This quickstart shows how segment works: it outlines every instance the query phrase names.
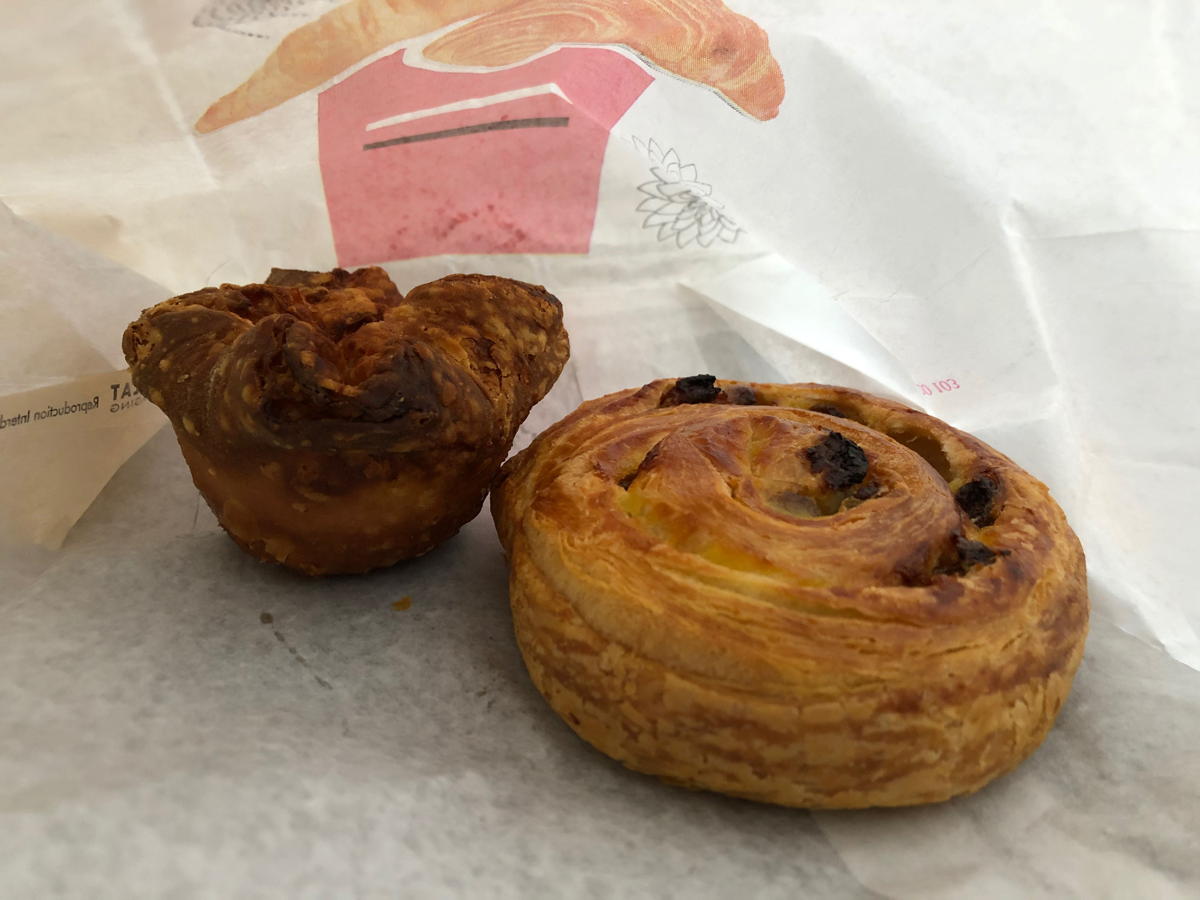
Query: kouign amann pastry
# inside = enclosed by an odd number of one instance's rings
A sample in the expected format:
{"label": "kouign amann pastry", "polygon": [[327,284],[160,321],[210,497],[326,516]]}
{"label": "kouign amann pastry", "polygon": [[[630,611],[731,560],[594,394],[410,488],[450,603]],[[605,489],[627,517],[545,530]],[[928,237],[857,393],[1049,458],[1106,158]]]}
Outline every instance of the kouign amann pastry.
{"label": "kouign amann pastry", "polygon": [[249,553],[312,575],[361,572],[425,553],[476,515],[524,417],[556,380],[569,354],[559,301],[542,287],[485,275],[453,275],[415,288],[404,298],[381,268],[321,273],[275,269],[265,284],[212,287],[175,297],[145,311],[124,333],[124,349],[136,387],[169,416],[195,483],[225,529]]}
{"label": "kouign amann pastry", "polygon": [[1027,757],[1043,740],[1067,696],[1083,651],[1088,615],[1083,551],[1046,487],[999,452],[930,415],[854,390],[810,384],[739,384],[698,376],[652,383],[587,402],[508,462],[493,493],[493,512],[510,564],[510,596],[517,640],[535,686],[578,735],[626,766],[682,784],[785,805],[819,808],[894,806],[938,801],[977,790]]}

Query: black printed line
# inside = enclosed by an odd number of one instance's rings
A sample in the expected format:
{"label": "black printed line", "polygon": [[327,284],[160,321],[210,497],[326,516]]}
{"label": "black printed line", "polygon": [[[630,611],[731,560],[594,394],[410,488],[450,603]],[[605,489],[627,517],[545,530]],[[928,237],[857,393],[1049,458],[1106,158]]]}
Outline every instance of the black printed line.
{"label": "black printed line", "polygon": [[503,120],[405,136],[364,144],[362,149],[369,150],[398,145],[439,139],[481,132],[527,128],[554,127],[567,127],[570,117],[536,117],[521,119]]}

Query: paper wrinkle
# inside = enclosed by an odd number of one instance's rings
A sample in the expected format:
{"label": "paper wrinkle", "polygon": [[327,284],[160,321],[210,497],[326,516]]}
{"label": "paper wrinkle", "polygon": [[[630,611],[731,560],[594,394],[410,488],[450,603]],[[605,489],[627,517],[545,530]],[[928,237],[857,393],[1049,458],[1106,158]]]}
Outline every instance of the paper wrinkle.
{"label": "paper wrinkle", "polygon": [[[1093,564],[1096,582],[1116,585],[1125,603],[1109,612],[1121,630],[1147,645],[1164,651],[1176,661],[1200,672],[1200,637],[1178,608],[1167,603],[1137,584],[1137,573],[1120,566],[1114,566],[1107,561],[1107,557],[1101,557],[1101,562]],[[1106,545],[1094,536],[1090,542],[1101,547]]]}
{"label": "paper wrinkle", "polygon": [[4,351],[0,356],[0,393],[33,389],[124,366],[120,339],[126,325],[144,308],[168,296],[166,291],[146,278],[94,254],[75,243],[26,222],[0,202],[0,270],[5,277],[0,299],[0,318]]}
{"label": "paper wrinkle", "polygon": [[[0,450],[4,463],[0,470],[0,557],[21,554],[35,548],[58,548],[70,529],[117,470],[163,423],[162,416],[132,390],[121,351],[121,334],[130,319],[163,297],[164,291],[145,278],[23,221],[0,203],[0,285],[0,337],[4,350],[0,357]],[[28,574],[32,560],[16,566]]]}
{"label": "paper wrinkle", "polygon": [[[1011,236],[1006,235],[1005,248],[1016,272],[1020,299],[1023,303],[1036,329],[1036,336],[1042,347],[1044,356],[1054,377],[1056,386],[1063,384],[1061,365],[1057,359],[1055,345],[1042,308],[1043,301],[1038,292],[1036,277],[1033,267],[1020,246]],[[1060,408],[1065,431],[1068,435],[1072,449],[1077,453],[1082,449],[1070,405],[1065,405]]]}
{"label": "paper wrinkle", "polygon": [[912,385],[913,380],[897,359],[851,316],[839,307],[824,287],[776,253],[733,268],[715,279],[684,279],[680,284],[713,303],[726,308],[860,372],[884,388],[885,392],[918,404]]}
{"label": "paper wrinkle", "polygon": [[[907,138],[916,149],[919,162],[928,167],[932,179],[969,185],[968,193],[993,203],[1003,196],[1003,186],[997,183],[996,174],[1001,165],[993,145],[984,137],[989,131],[987,118],[977,112],[966,98],[955,93],[954,83],[932,78],[907,65],[907,60],[866,55],[857,41],[827,35],[814,37],[812,48],[841,70],[843,75],[853,77],[879,111],[889,119],[890,129]],[[877,114],[871,121],[875,126],[879,118]]]}
{"label": "paper wrinkle", "polygon": [[[1120,587],[1119,595],[1126,599],[1156,642],[1178,661],[1200,671],[1200,600],[1194,592],[1180,591],[1176,578],[1179,564],[1194,551],[1195,528],[1186,520],[1200,504],[1200,478],[1192,469],[1184,472],[1192,477],[1159,477],[1156,464],[1096,458],[1097,478],[1089,518],[1081,528],[1103,552],[1094,553],[1093,567]],[[1162,514],[1162,510],[1182,509],[1185,522]]]}
{"label": "paper wrinkle", "polygon": [[[816,383],[835,384],[882,395],[890,394],[888,388],[864,373],[805,345],[797,342],[762,324],[739,314],[731,308],[714,302],[704,297],[707,308],[729,327],[729,336],[724,339],[731,344],[738,337],[750,355],[756,358],[748,368],[735,367],[719,370],[731,380],[757,381],[768,383],[784,383],[801,376]],[[689,291],[692,297],[702,296]],[[716,355],[710,351],[706,356]],[[894,394],[895,399],[904,399]]]}
{"label": "paper wrinkle", "polygon": [[[990,210],[1003,196],[1003,186],[996,183],[995,173],[998,167],[993,148],[961,119],[970,115],[969,110],[956,111],[954,116],[936,115],[930,110],[942,111],[937,101],[945,89],[923,78],[910,78],[903,69],[886,68],[887,78],[880,77],[879,60],[864,58],[853,43],[842,43],[831,36],[808,36],[804,57],[809,83],[821,92],[806,98],[819,118],[805,132],[805,140],[825,150],[824,164],[833,177],[867,173],[852,167],[870,167],[871,177],[844,179],[851,210],[866,207],[865,190],[880,189],[906,196],[917,190],[925,192],[923,202],[942,210],[954,227],[953,238],[956,244],[967,240],[984,247],[991,236]],[[851,136],[872,146],[872,154],[847,154],[833,143]],[[942,223],[927,220],[908,223],[917,230],[943,228]],[[920,96],[901,95],[901,86]],[[904,234],[893,234],[893,241],[904,241]]]}
{"label": "paper wrinkle", "polygon": [[1037,212],[1019,201],[1013,200],[1008,204],[1001,221],[1002,228],[1008,236],[1029,242],[1121,237],[1142,235],[1152,233],[1200,235],[1200,225],[1193,227],[1160,225],[1154,224],[1135,225],[1119,228],[1086,228],[1070,229],[1059,232],[1048,232],[1038,224],[1039,220]]}
{"label": "paper wrinkle", "polygon": [[[1154,51],[1151,56],[1155,63],[1164,95],[1169,98],[1169,106],[1184,111],[1190,104],[1193,112],[1200,106],[1200,93],[1197,89],[1195,77],[1200,68],[1196,63],[1193,50],[1200,37],[1200,17],[1194,4],[1187,0],[1154,0],[1149,9],[1151,21],[1150,35],[1154,43]],[[1186,74],[1189,62],[1193,71]]]}
{"label": "paper wrinkle", "polygon": [[[1069,430],[1078,468],[1089,483],[1086,496],[1067,507],[1089,554],[1090,566],[1116,580],[1140,628],[1127,618],[1123,627],[1138,633],[1144,628],[1152,640],[1181,662],[1200,670],[1200,601],[1179,581],[1178,565],[1188,552],[1186,535],[1195,534],[1188,517],[1200,500],[1200,478],[1190,434],[1200,434],[1200,401],[1185,393],[1167,400],[1164,393],[1146,398],[1122,385],[1150,370],[1137,363],[1137,354],[1147,352],[1160,363],[1147,385],[1164,386],[1185,379],[1183,354],[1191,354],[1185,334],[1200,336],[1200,318],[1183,306],[1173,308],[1160,286],[1184,285],[1196,270],[1190,233],[1174,229],[1135,229],[1123,232],[1083,235],[1065,242],[1060,238],[1024,238],[1008,232],[1010,252],[1018,263],[1051,356],[1074,371],[1065,386],[1072,401],[1061,412]],[[1140,347],[1134,337],[1141,323],[1107,324],[1099,314],[1063,318],[1064,306],[1046,308],[1044,297],[1051,296],[1063,277],[1050,266],[1067,266],[1067,247],[1074,262],[1091,266],[1072,288],[1079,291],[1081,300],[1100,310],[1125,301],[1123,284],[1108,284],[1109,274],[1093,264],[1098,260],[1128,259],[1146,270],[1133,276],[1136,293],[1158,296],[1153,305],[1133,294],[1135,318],[1164,314],[1173,318],[1175,346]],[[1122,338],[1130,342],[1119,351],[1131,357],[1114,366],[1098,367],[1089,359],[1090,372],[1079,365],[1082,349],[1113,353]],[[1136,407],[1151,403],[1166,403],[1166,410],[1146,414]],[[1100,281],[1114,300],[1095,292],[1089,280]],[[1048,255],[1037,253],[1046,244],[1065,249]],[[1172,474],[1163,478],[1157,471],[1165,462]],[[1048,314],[1057,316],[1054,328],[1047,324]],[[1076,322],[1097,330],[1088,335]],[[1134,367],[1140,373],[1121,374],[1126,367]]]}
{"label": "paper wrinkle", "polygon": [[[835,48],[871,81],[887,86],[903,116],[929,124],[937,142],[958,134],[998,198],[1016,197],[1045,212],[1053,231],[1110,230],[1149,218],[1161,225],[1193,225],[1200,196],[1200,181],[1179,177],[1200,149],[1200,137],[1193,125],[1200,102],[1200,67],[1184,49],[1195,42],[1182,26],[1166,24],[1160,8],[1125,6],[1091,25],[1087,40],[1080,39],[1077,15],[1085,7],[1059,3],[1036,17],[1009,20],[991,29],[972,27],[956,30],[952,40],[922,40],[911,32],[904,10],[888,9],[873,17],[813,17],[816,39]],[[1180,76],[1163,77],[1164,65]]]}
{"label": "paper wrinkle", "polygon": [[[202,147],[199,137],[192,127],[193,118],[183,108],[166,74],[167,69],[158,48],[147,34],[144,23],[127,4],[116,3],[121,30],[129,37],[129,45],[134,51],[144,71],[152,80],[159,95],[170,112],[178,133],[206,177],[203,185],[194,189],[216,197],[225,214],[226,221],[222,223],[230,232],[238,232],[237,219],[225,197],[220,179],[215,171],[206,147]],[[241,267],[246,268],[245,256],[241,248],[253,245],[243,243],[234,252]],[[173,284],[180,293],[192,287]],[[219,265],[224,266],[234,260],[224,260]]]}

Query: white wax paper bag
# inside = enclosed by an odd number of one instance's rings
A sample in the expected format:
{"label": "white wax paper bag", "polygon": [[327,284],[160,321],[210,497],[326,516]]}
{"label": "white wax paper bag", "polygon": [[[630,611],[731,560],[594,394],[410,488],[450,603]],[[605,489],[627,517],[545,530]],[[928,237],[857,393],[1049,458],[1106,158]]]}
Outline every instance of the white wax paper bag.
{"label": "white wax paper bag", "polygon": [[145,278],[22,221],[0,203],[0,385],[0,497],[0,558],[26,555],[32,547],[55,548],[119,467],[162,425],[162,419],[131,385],[119,348],[123,326],[144,307],[163,299],[163,292]]}

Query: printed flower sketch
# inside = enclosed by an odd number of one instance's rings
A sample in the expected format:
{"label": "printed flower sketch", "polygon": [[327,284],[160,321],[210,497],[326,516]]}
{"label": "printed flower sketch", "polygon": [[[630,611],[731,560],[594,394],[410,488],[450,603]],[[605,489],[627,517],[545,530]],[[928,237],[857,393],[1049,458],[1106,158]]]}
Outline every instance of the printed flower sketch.
{"label": "printed flower sketch", "polygon": [[712,185],[700,181],[695,164],[683,164],[674,148],[663,151],[653,138],[647,144],[634,136],[634,144],[648,156],[654,180],[638,185],[638,191],[647,196],[637,205],[637,210],[647,214],[642,224],[645,229],[656,228],[658,241],[672,240],[682,249],[694,243],[708,248],[717,241],[733,243],[742,232],[736,222],[722,211],[722,206],[712,199]]}
{"label": "printed flower sketch", "polygon": [[210,27],[257,39],[267,39],[271,36],[265,32],[278,20],[293,18],[309,19],[315,11],[324,12],[336,4],[333,0],[208,0],[192,19],[195,27]]}

